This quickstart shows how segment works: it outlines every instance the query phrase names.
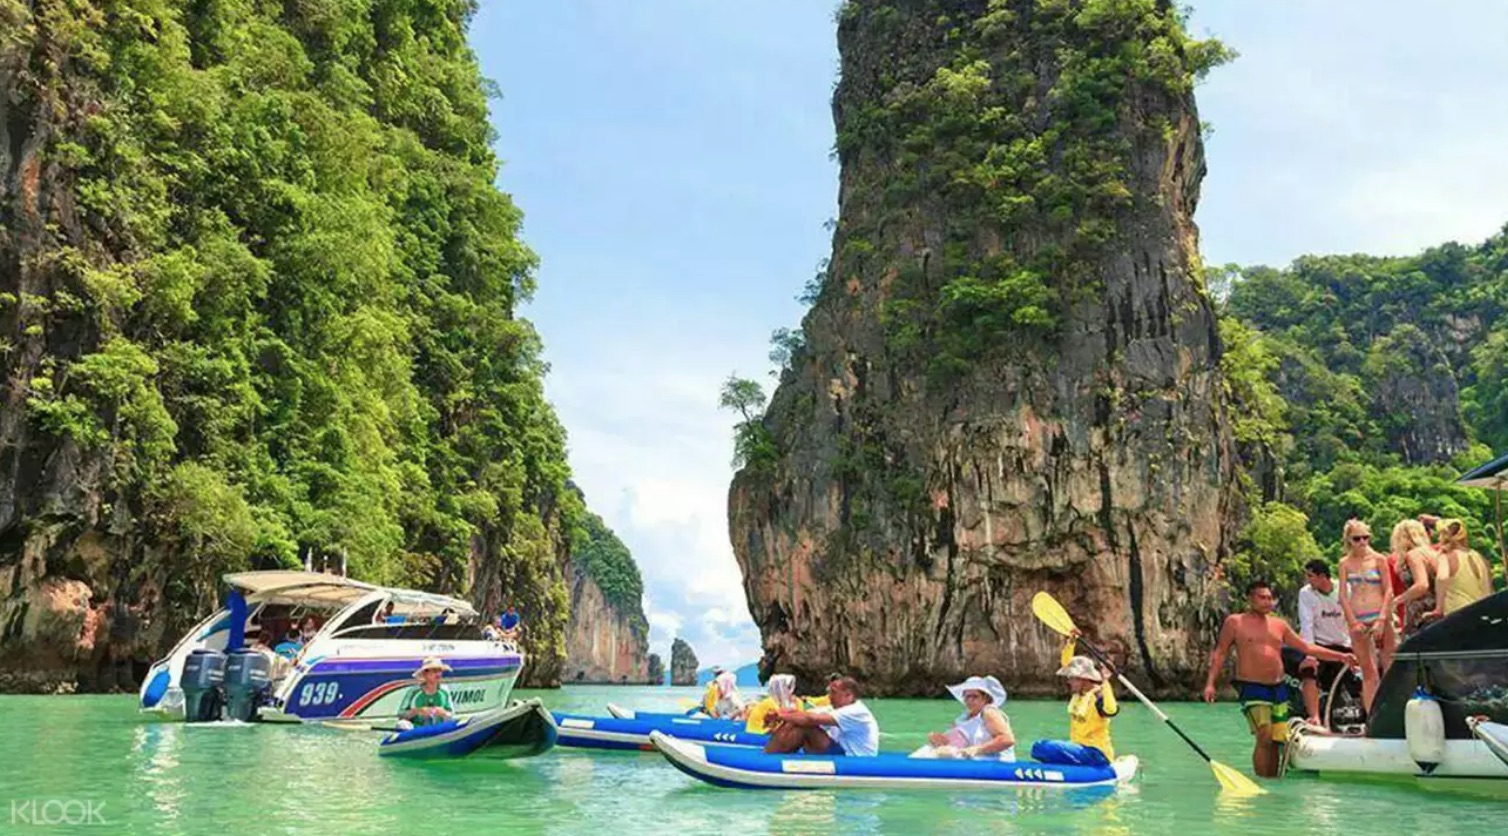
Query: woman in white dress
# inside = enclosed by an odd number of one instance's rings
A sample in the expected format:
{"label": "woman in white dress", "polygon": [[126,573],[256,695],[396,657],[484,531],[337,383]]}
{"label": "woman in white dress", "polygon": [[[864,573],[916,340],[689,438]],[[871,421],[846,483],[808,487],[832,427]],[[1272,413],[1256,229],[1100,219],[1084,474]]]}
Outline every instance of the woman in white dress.
{"label": "woman in white dress", "polygon": [[928,739],[933,757],[993,758],[1005,761],[1015,761],[1015,739],[1008,718],[1001,709],[1007,698],[1006,691],[998,679],[992,676],[972,676],[962,683],[947,686],[950,693],[964,705],[966,711],[958,717],[947,732],[929,734]]}

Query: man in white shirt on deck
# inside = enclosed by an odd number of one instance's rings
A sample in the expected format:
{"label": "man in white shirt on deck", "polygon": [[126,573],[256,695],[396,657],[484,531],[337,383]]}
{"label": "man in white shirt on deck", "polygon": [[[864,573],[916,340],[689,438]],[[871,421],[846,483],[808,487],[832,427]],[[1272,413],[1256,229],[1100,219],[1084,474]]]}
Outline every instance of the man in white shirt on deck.
{"label": "man in white shirt on deck", "polygon": [[769,753],[792,753],[799,750],[808,754],[859,756],[873,756],[878,754],[878,723],[861,699],[859,684],[852,677],[842,676],[829,681],[827,690],[831,707],[808,712],[794,709],[781,710],[777,713],[781,721],[764,750]]}
{"label": "man in white shirt on deck", "polygon": [[[1332,578],[1328,564],[1322,560],[1311,560],[1305,566],[1306,585],[1300,590],[1298,597],[1299,632],[1304,641],[1341,652],[1351,652],[1351,641],[1338,596],[1338,590]],[[1301,688],[1309,723],[1317,726],[1322,724],[1319,714],[1319,691],[1321,684],[1328,689],[1333,682],[1344,670],[1343,662],[1321,662],[1308,655],[1301,663],[1299,673]]]}

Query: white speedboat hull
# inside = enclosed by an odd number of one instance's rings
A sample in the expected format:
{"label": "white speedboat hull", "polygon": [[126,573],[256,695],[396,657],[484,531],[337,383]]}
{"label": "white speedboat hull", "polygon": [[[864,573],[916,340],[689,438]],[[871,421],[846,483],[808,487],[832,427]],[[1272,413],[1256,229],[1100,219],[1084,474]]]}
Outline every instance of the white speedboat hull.
{"label": "white speedboat hull", "polygon": [[1375,739],[1298,733],[1295,737],[1289,757],[1290,769],[1312,773],[1443,778],[1498,779],[1508,781],[1508,767],[1480,740],[1448,740],[1445,745],[1445,758],[1431,771],[1427,772],[1410,757],[1407,741],[1400,739]]}

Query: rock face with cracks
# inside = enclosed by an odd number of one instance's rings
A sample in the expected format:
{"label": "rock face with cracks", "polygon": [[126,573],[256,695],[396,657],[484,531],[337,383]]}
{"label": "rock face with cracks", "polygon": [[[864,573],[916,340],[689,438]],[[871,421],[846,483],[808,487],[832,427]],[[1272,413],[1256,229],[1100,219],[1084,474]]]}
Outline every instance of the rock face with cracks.
{"label": "rock face with cracks", "polygon": [[1019,693],[1056,693],[1059,639],[1033,619],[1028,602],[1039,589],[1056,595],[1086,632],[1155,692],[1188,694],[1199,679],[1225,604],[1219,568],[1242,518],[1216,318],[1202,284],[1193,213],[1205,167],[1192,83],[1221,57],[1219,45],[1188,40],[1175,10],[1165,3],[926,0],[882,3],[851,0],[838,12],[842,76],[833,98],[841,179],[833,252],[794,351],[729,492],[730,536],[764,646],[760,675],[792,671],[809,690],[833,671],[850,672],[876,694],[932,695],[969,674],[997,674]]}

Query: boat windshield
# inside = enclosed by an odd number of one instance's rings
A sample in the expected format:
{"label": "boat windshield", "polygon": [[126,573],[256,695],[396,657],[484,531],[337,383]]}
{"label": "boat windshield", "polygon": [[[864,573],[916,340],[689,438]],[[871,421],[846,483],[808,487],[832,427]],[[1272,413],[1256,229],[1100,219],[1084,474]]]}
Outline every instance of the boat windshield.
{"label": "boat windshield", "polygon": [[439,596],[408,592],[391,591],[377,596],[343,616],[330,632],[332,638],[370,640],[417,639],[481,640],[484,621],[466,602]]}

